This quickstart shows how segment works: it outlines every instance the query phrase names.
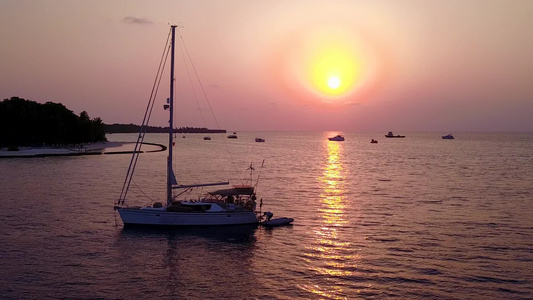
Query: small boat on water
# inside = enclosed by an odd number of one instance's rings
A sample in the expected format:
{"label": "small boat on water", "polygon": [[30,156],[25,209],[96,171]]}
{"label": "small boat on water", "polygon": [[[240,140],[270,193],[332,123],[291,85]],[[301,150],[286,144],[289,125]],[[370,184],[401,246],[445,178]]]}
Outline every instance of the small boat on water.
{"label": "small boat on water", "polygon": [[454,136],[451,134],[446,135],[442,136],[442,139],[454,139]]}
{"label": "small boat on water", "polygon": [[343,136],[339,135],[336,135],[338,136],[328,138],[330,142],[331,141],[345,141],[345,138]]}
{"label": "small boat on water", "polygon": [[389,133],[384,136],[387,138],[405,138],[405,136],[401,135],[394,135],[393,132],[387,132]]}
{"label": "small boat on water", "polygon": [[227,136],[229,137],[226,138],[233,139],[237,139],[238,137],[236,134],[236,132],[232,132],[234,133]]}
{"label": "small boat on water", "polygon": [[291,223],[295,220],[292,218],[283,217],[281,218],[272,219],[270,220],[261,222],[261,225],[267,227],[276,227],[281,226],[292,225]]}
{"label": "small boat on water", "polygon": [[371,139],[371,143],[378,143],[378,141],[373,139]]}
{"label": "small boat on water", "polygon": [[272,219],[273,213],[266,211],[261,218],[260,224],[265,227],[276,227],[290,225],[295,220],[292,218],[282,217],[280,218]]}
{"label": "small boat on water", "polygon": [[211,140],[211,138],[209,137],[205,137],[202,139],[207,140]]}
{"label": "small boat on water", "polygon": [[265,142],[265,139],[261,138],[255,138],[255,142]]}

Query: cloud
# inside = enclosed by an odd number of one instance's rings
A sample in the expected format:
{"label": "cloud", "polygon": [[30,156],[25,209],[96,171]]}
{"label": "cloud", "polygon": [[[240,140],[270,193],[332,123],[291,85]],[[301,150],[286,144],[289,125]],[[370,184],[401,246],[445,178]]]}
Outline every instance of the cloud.
{"label": "cloud", "polygon": [[145,25],[152,24],[153,22],[145,18],[141,18],[130,16],[128,16],[123,19],[124,24],[125,23],[130,24],[134,24]]}

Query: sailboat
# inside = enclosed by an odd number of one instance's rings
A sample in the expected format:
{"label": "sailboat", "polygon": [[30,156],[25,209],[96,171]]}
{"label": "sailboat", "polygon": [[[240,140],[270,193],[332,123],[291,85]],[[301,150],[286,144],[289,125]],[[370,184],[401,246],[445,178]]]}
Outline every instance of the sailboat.
{"label": "sailboat", "polygon": [[187,185],[178,185],[172,167],[173,148],[174,144],[173,129],[174,97],[174,58],[176,25],[171,25],[170,54],[171,59],[170,76],[170,95],[164,108],[169,110],[169,136],[167,168],[166,201],[156,202],[149,206],[142,207],[138,206],[126,206],[125,202],[129,187],[140,151],[136,150],[141,147],[146,131],[146,127],[151,109],[147,108],[140,133],[134,151],[119,200],[115,203],[114,208],[119,214],[125,226],[209,226],[255,224],[259,223],[262,214],[255,211],[257,202],[254,185],[237,185],[230,188],[216,190],[198,199],[178,199],[181,193],[176,196],[173,195],[173,191],[212,186],[229,185],[229,182],[206,183]]}

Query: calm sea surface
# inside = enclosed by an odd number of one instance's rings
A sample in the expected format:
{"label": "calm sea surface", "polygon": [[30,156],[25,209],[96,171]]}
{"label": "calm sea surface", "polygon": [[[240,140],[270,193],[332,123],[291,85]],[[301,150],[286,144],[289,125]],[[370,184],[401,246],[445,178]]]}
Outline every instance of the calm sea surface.
{"label": "calm sea surface", "polygon": [[[294,226],[271,229],[242,227],[159,230],[124,229],[112,206],[118,197],[131,155],[0,159],[0,299],[384,299],[533,299],[533,134],[455,133],[456,140],[442,140],[439,133],[406,133],[406,139],[386,139],[382,134],[345,134],[346,142],[328,142],[326,138],[338,132],[312,133],[242,132],[237,140],[229,140],[223,135],[211,135],[212,141],[203,141],[203,135],[177,135],[175,172],[182,183],[231,179],[245,180],[249,174],[246,168],[253,162],[255,169],[254,177],[259,176],[258,197],[264,200],[263,210],[273,211],[275,217],[286,216],[295,218]],[[166,152],[142,153],[128,202],[134,206],[164,199]],[[110,141],[133,141],[136,135],[115,134],[107,136]],[[166,143],[166,135],[153,134],[146,138],[151,142]],[[254,143],[255,136],[266,138],[266,143]],[[379,144],[370,144],[371,137],[379,140]]]}

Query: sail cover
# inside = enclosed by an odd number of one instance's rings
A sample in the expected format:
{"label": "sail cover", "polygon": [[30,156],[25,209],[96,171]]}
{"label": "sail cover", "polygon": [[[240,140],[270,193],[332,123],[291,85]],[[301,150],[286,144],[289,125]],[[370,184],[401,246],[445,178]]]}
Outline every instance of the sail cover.
{"label": "sail cover", "polygon": [[254,188],[252,187],[245,187],[241,188],[223,189],[208,193],[214,195],[226,196],[245,195],[253,195],[254,193]]}

